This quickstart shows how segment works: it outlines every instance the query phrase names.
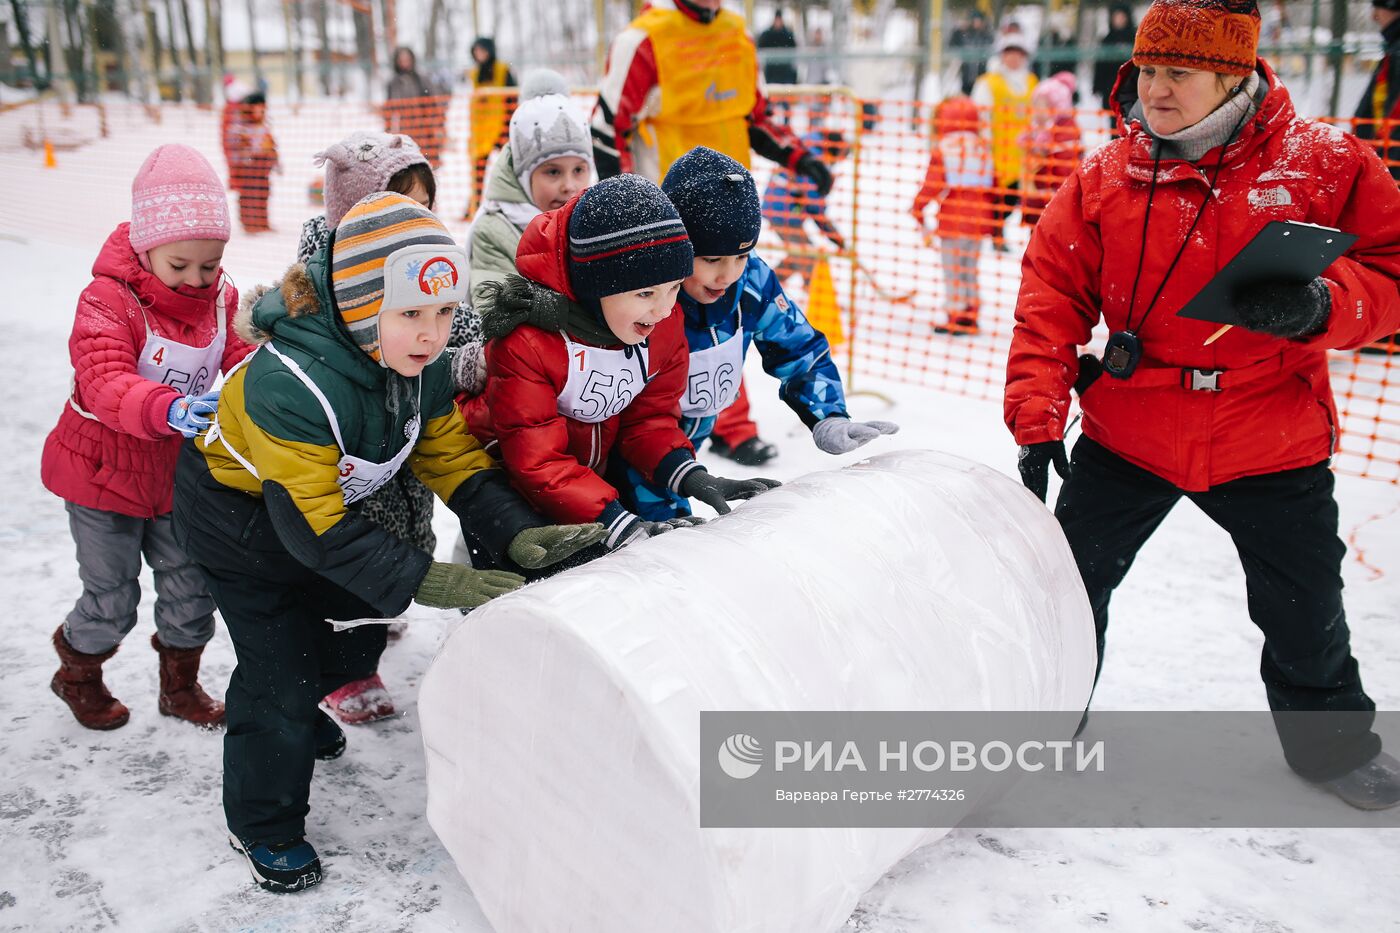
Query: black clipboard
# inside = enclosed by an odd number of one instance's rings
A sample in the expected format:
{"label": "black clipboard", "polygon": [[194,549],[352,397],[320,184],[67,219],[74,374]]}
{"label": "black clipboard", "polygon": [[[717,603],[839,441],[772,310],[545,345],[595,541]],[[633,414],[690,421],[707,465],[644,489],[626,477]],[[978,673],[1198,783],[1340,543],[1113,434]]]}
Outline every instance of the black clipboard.
{"label": "black clipboard", "polygon": [[1231,301],[1235,289],[1259,282],[1278,281],[1305,284],[1317,277],[1353,245],[1358,236],[1332,228],[1294,221],[1271,221],[1176,314],[1180,317],[1232,325],[1241,323]]}

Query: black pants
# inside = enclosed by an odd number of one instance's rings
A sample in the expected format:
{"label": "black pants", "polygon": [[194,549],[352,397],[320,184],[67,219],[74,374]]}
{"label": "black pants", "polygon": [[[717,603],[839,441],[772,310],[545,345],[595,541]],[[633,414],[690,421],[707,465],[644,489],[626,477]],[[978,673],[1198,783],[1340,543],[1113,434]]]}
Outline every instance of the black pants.
{"label": "black pants", "polygon": [[253,841],[275,842],[303,835],[315,758],[314,733],[320,699],[341,686],[374,673],[386,642],[386,626],[368,625],[337,633],[326,620],[375,617],[379,614],[368,604],[304,567],[284,549],[260,500],[217,483],[191,442],[185,444],[177,471],[173,513],[177,540],[200,568],[233,641],[237,662],[225,695],[227,726],[224,744],[224,807],[229,830]]}
{"label": "black pants", "polygon": [[[1266,636],[1259,669],[1288,763],[1300,774],[1314,781],[1339,776],[1370,760],[1380,749],[1379,739],[1370,729],[1375,707],[1362,686],[1343,611],[1341,565],[1346,547],[1339,537],[1333,475],[1325,464],[1238,479],[1202,492],[1186,492],[1084,437],[1073,447],[1071,475],[1062,488],[1055,511],[1071,547],[1093,608],[1101,671],[1110,597],[1124,578],[1140,548],[1184,495],[1233,539],[1245,573],[1250,617]],[[1324,717],[1287,715],[1301,710],[1352,714]]]}

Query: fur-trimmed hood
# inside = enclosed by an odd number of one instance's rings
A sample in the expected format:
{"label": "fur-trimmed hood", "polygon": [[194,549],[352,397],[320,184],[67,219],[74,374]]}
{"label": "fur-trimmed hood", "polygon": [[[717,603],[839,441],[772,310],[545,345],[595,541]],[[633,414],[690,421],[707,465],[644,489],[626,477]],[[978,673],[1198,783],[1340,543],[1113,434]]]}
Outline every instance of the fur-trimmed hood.
{"label": "fur-trimmed hood", "polygon": [[382,386],[385,370],[351,339],[337,315],[327,276],[328,249],[324,247],[304,262],[292,265],[276,285],[257,287],[244,297],[235,318],[236,333],[246,342],[258,346],[276,340],[278,350],[298,350],[367,386]]}
{"label": "fur-trimmed hood", "polygon": [[249,292],[242,295],[234,323],[237,334],[246,342],[253,345],[260,345],[271,340],[270,324],[264,315],[261,322],[255,308],[269,294],[280,291],[281,308],[272,313],[277,317],[295,318],[319,313],[321,309],[316,290],[310,277],[305,263],[296,263],[289,268],[281,280],[272,285],[257,285]]}

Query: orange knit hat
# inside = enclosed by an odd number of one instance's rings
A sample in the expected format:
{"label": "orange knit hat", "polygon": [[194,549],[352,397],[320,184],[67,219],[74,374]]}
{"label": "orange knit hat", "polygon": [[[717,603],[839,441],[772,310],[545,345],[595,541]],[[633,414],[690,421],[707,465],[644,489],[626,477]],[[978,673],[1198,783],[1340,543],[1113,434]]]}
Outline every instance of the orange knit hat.
{"label": "orange knit hat", "polygon": [[1255,0],[1156,0],[1142,19],[1136,34],[1133,56],[1133,63],[1140,67],[1148,65],[1198,69],[1217,73],[1246,76],[1255,69],[1260,31],[1260,17]]}

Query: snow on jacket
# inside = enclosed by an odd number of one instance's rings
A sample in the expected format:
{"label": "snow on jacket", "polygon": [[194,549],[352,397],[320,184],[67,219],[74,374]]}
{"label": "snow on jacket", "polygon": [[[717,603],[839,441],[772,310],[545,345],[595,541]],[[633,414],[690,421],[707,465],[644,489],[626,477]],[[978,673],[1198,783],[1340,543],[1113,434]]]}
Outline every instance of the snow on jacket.
{"label": "snow on jacket", "polygon": [[[222,485],[265,500],[278,490],[269,510],[280,538],[296,559],[387,615],[402,613],[425,575],[432,556],[407,544],[360,514],[358,505],[347,506],[338,481],[342,452],[375,463],[389,462],[407,446],[411,418],[421,416],[421,429],[405,465],[458,515],[497,562],[504,562],[509,544],[521,529],[547,524],[511,490],[508,480],[469,432],[455,404],[446,358],[437,359],[416,379],[406,379],[379,365],[354,343],[335,314],[328,273],[329,250],[322,249],[306,264],[293,265],[278,287],[244,303],[238,323],[250,342],[269,345],[296,363],[321,392],[333,411],[345,449],[340,448],[326,411],[312,390],[276,355],[264,348],[226,380],[220,402],[217,431],[197,443],[212,477]],[[388,404],[394,382],[404,390],[396,405]]]}
{"label": "snow on jacket", "polygon": [[[687,382],[688,356],[681,313],[673,313],[655,328],[647,340],[648,372],[645,386],[619,414],[593,425],[559,414],[556,401],[566,387],[570,362],[564,336],[525,324],[487,344],[487,381],[485,393],[463,402],[472,433],[484,441],[497,440],[502,461],[516,488],[542,513],[561,524],[599,521],[610,526],[623,512],[616,489],[601,477],[613,447],[657,485],[672,486],[694,466],[694,449],[678,426],[679,400]],[[520,243],[517,261],[520,275],[574,299],[568,279],[568,221],[578,200],[577,194],[566,206],[540,215],[529,225]]]}
{"label": "snow on jacket", "polygon": [[[679,301],[690,351],[707,350],[731,338],[742,316],[745,355],[752,344],[758,347],[765,371],[780,381],[779,396],[809,429],[826,417],[847,417],[843,387],[826,337],[811,325],[799,307],[786,295],[777,276],[764,260],[751,252],[743,274],[718,301],[702,306],[682,290]],[[681,418],[681,428],[697,445],[712,433],[715,418]]]}
{"label": "snow on jacket", "polygon": [[791,170],[807,151],[786,126],[772,118],[759,76],[756,48],[741,15],[721,9],[710,24],[699,24],[695,12],[677,0],[651,0],[633,22],[612,41],[591,122],[599,177],[635,171],[659,182],[675,159],[697,145],[705,144],[749,166],[752,151]]}
{"label": "snow on jacket", "polygon": [[[1353,349],[1400,328],[1400,191],[1368,146],[1330,126],[1298,119],[1286,89],[1262,60],[1258,68],[1269,89],[1257,112],[1230,146],[1213,149],[1196,164],[1166,158],[1159,165],[1145,252],[1143,223],[1153,171],[1152,139],[1138,120],[1126,135],[1091,154],[1060,189],[1036,227],[1025,256],[1007,377],[1004,418],[1021,445],[1063,438],[1079,351],[1100,319],[1113,331],[1125,329],[1140,255],[1142,267],[1133,323],[1143,343],[1143,360],[1131,378],[1100,377],[1081,399],[1084,434],[1128,460],[1188,491],[1201,491],[1236,478],[1308,466],[1327,460],[1334,446],[1338,418],[1328,379],[1327,349]],[[1236,327],[1208,347],[1203,345],[1219,325],[1175,315],[1268,221],[1293,220],[1340,228],[1359,237],[1351,250],[1325,271],[1332,311],[1322,334],[1284,341]],[[1204,199],[1205,213],[1145,324],[1139,323]],[[1192,370],[1221,370],[1217,391],[1189,388]],[[1221,157],[1225,160],[1215,196],[1207,190]]]}
{"label": "snow on jacket", "polygon": [[[80,295],[68,349],[74,372],[72,394],[44,446],[40,475],[46,488],[73,504],[146,519],[170,513],[175,466],[182,438],[166,421],[171,403],[184,394],[176,388],[149,380],[138,375],[138,357],[146,342],[148,325],[157,335],[191,346],[208,346],[217,335],[217,284],[200,297],[184,296],[168,288],[142,266],[130,245],[128,223],[121,223],[107,239],[92,268],[93,280]],[[221,367],[225,372],[252,350],[233,330],[239,293],[229,282],[223,291],[227,326]],[[74,404],[94,417],[83,418]]]}

